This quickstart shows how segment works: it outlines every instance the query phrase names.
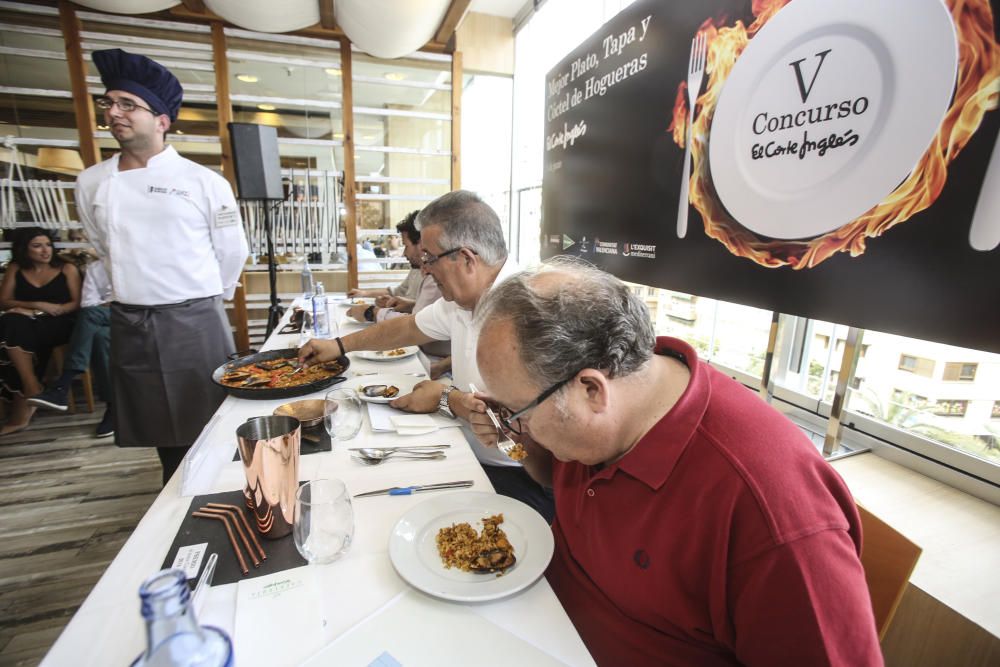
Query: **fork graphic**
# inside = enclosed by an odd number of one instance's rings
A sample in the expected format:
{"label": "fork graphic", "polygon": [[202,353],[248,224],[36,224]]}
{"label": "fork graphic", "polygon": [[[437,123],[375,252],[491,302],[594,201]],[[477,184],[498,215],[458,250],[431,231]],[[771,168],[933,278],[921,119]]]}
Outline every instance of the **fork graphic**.
{"label": "fork graphic", "polygon": [[686,127],[684,165],[682,174],[680,198],[678,208],[676,233],[679,238],[685,238],[687,231],[689,204],[689,180],[691,157],[692,128],[696,103],[703,79],[707,55],[707,38],[704,32],[699,32],[692,41],[689,62],[687,85],[689,105],[688,121]]}

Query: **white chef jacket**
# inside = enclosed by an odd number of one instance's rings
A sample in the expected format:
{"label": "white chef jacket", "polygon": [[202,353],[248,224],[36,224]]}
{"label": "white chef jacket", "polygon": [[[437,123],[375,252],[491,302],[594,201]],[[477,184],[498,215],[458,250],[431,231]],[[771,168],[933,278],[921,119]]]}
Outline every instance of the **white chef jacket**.
{"label": "white chef jacket", "polygon": [[[476,354],[480,327],[474,321],[474,312],[462,308],[455,303],[441,298],[415,315],[415,324],[424,334],[438,340],[451,340],[452,372],[455,388],[465,392],[470,392],[470,384],[475,384],[478,389],[485,391],[486,387],[479,373]],[[496,466],[520,466],[495,448],[485,447],[471,434],[466,435],[480,463]],[[509,256],[490,289],[520,270],[515,261]]]}
{"label": "white chef jacket", "polygon": [[249,252],[238,208],[229,183],[218,174],[179,155],[169,146],[149,160],[145,168],[119,171],[119,154],[82,172],[77,179],[76,200],[78,213],[90,240],[108,270],[114,300],[126,304],[150,306],[176,303],[220,294],[231,299]]}

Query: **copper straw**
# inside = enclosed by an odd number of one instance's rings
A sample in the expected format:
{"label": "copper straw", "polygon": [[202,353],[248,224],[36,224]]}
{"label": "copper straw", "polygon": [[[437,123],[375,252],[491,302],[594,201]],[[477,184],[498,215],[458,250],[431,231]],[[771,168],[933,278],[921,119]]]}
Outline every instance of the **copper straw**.
{"label": "copper straw", "polygon": [[191,516],[202,518],[214,519],[222,522],[225,528],[244,575],[248,574],[249,570],[247,566],[244,558],[227,520],[221,516],[215,514],[211,514],[195,511]]}
{"label": "copper straw", "polygon": [[249,541],[241,525],[229,512],[225,510],[206,507],[202,507],[197,511],[223,516],[227,521],[232,523],[255,567],[259,567],[261,561],[259,559],[251,546]]}
{"label": "copper straw", "polygon": [[266,560],[267,556],[260,543],[254,530],[253,530],[245,516],[245,513],[236,505],[217,503],[208,503],[206,507],[213,508],[217,508],[227,510],[239,517],[247,532],[250,536],[260,556],[261,560]]}

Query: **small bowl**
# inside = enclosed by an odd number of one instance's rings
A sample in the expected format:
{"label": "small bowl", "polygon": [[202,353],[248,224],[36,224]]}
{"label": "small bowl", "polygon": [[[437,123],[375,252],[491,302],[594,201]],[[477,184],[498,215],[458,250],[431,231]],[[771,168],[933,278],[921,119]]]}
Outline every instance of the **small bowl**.
{"label": "small bowl", "polygon": [[294,417],[300,421],[303,428],[313,427],[322,423],[324,416],[324,399],[306,399],[283,404],[274,410],[274,414]]}

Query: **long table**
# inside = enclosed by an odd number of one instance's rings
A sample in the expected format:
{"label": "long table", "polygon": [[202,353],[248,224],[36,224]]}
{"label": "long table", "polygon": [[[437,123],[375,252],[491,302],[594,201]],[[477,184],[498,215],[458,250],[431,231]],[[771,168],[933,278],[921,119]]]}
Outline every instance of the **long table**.
{"label": "long table", "polygon": [[[465,604],[439,600],[415,591],[394,572],[388,553],[389,534],[400,516],[434,494],[355,499],[355,535],[348,553],[332,564],[307,566],[289,571],[307,583],[313,603],[253,608],[241,583],[210,587],[198,622],[223,628],[233,638],[237,665],[358,664],[394,664],[360,657],[379,653],[382,640],[404,652],[416,642],[424,648],[421,658],[401,664],[442,664],[434,649],[466,634],[479,643],[479,653],[464,664],[595,664],[544,577],[512,597],[486,603]],[[160,569],[194,495],[241,489],[245,480],[241,462],[231,460],[236,447],[235,428],[249,417],[269,414],[284,401],[261,401],[228,397],[205,429],[180,471],[170,480],[41,663],[46,666],[127,665],[145,648],[145,630],[139,610],[138,588],[146,578]],[[459,428],[441,429],[427,437],[372,432],[367,415],[360,434],[348,444],[335,442],[332,451],[301,457],[300,480],[335,477],[344,480],[351,493],[399,485],[474,479],[472,490],[492,492],[492,487]],[[351,460],[346,447],[439,444],[451,444],[444,462],[392,461],[372,468]],[[362,360],[352,353],[349,374],[377,372],[412,373],[426,370],[418,356],[387,362]],[[298,334],[273,335],[262,349],[298,347]],[[330,307],[344,334],[360,326],[344,323],[344,308]],[[384,633],[386,624],[391,631],[394,645]]]}

